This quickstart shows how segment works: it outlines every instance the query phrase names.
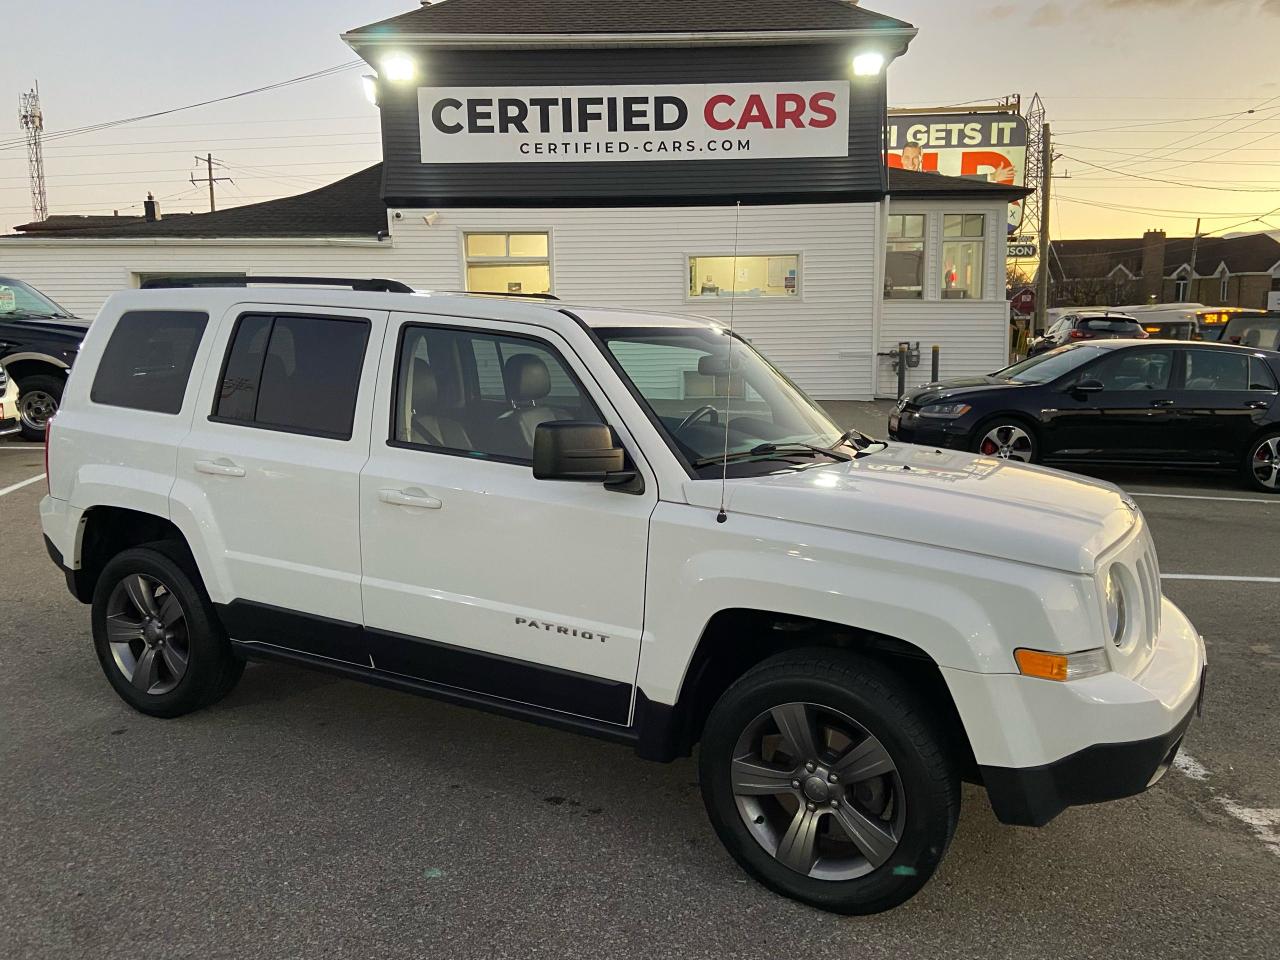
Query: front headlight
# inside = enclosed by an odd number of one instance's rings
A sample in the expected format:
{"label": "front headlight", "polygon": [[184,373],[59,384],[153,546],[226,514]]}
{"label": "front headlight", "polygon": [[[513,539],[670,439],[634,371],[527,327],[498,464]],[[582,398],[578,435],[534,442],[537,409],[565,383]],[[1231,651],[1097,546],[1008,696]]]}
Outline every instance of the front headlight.
{"label": "front headlight", "polygon": [[971,410],[971,405],[962,403],[930,404],[920,409],[919,416],[923,417],[953,419],[963,416]]}
{"label": "front headlight", "polygon": [[1127,613],[1123,582],[1114,566],[1108,572],[1105,590],[1105,604],[1106,626],[1113,643],[1118,647],[1123,644],[1127,623]]}

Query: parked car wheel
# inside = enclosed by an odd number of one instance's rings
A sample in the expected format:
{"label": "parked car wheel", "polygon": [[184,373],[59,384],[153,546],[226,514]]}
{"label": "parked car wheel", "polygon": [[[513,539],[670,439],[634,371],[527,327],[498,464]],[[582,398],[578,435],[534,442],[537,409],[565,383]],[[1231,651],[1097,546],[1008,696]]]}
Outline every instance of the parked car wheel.
{"label": "parked car wheel", "polygon": [[998,415],[981,422],[973,432],[973,451],[983,455],[1031,463],[1038,461],[1040,451],[1034,428],[1016,416]]}
{"label": "parked car wheel", "polygon": [[235,656],[203,590],[162,545],[128,549],[108,562],[97,582],[92,603],[92,626],[96,652],[106,676],[120,697],[140,712],[160,717],[175,717],[214,703],[231,691],[243,672],[244,661]]}
{"label": "parked car wheel", "polygon": [[21,434],[25,439],[37,442],[43,442],[48,422],[57,411],[65,384],[65,379],[50,375],[34,374],[17,380],[19,392],[18,407],[21,425]]}
{"label": "parked car wheel", "polygon": [[1258,491],[1274,494],[1280,493],[1280,433],[1272,433],[1257,438],[1250,446],[1242,466],[1242,476],[1247,485]]}
{"label": "parked car wheel", "polygon": [[703,800],[718,836],[741,866],[766,887],[815,907],[842,914],[867,914],[887,910],[909,899],[925,884],[942,858],[957,825],[960,801],[957,772],[932,724],[931,713],[902,680],[876,662],[840,651],[810,650],[779,655],[750,670],[724,693],[710,714],[701,741],[699,767]]}

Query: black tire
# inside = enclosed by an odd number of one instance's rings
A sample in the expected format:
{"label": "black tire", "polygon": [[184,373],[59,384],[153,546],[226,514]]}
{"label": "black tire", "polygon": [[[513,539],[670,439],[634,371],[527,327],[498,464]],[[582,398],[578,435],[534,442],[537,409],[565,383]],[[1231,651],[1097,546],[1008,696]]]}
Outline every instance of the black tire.
{"label": "black tire", "polygon": [[[743,869],[770,890],[823,910],[843,914],[869,914],[891,909],[913,896],[929,879],[945,854],[958,822],[960,804],[959,779],[955,763],[944,748],[945,738],[938,733],[933,713],[901,678],[878,662],[840,650],[816,649],[784,653],[763,662],[732,684],[713,708],[703,733],[699,758],[700,783],[708,815],[723,844]],[[731,772],[740,737],[765,711],[796,702],[840,711],[878,740],[895,765],[905,800],[905,812],[896,848],[881,865],[853,879],[825,879],[809,876],[780,863],[751,832],[737,806]]]}
{"label": "black tire", "polygon": [[[1272,469],[1273,465],[1280,468],[1280,431],[1273,431],[1255,438],[1249,445],[1240,467],[1241,479],[1245,486],[1253,490],[1269,494],[1280,494],[1280,469]],[[1257,459],[1261,453],[1263,460]]]}
{"label": "black tire", "polygon": [[[1025,418],[1015,414],[999,414],[987,418],[980,422],[971,434],[969,446],[971,451],[989,456],[999,455],[982,451],[983,439],[994,429],[1009,427],[1022,431],[1030,443],[1030,456],[1023,462],[1039,463],[1041,456],[1040,440],[1033,424]],[[1011,456],[1007,459],[1021,460],[1023,458]]]}
{"label": "black tire", "polygon": [[[182,553],[161,542],[123,551],[107,563],[97,581],[92,602],[92,627],[95,650],[105,675],[119,696],[135,709],[151,716],[167,718],[177,717],[217,702],[231,692],[243,673],[244,661],[235,655],[191,564],[182,562]],[[118,587],[134,575],[141,575],[165,588],[181,606],[186,658],[185,670],[175,683],[172,672],[161,678],[171,681],[173,688],[160,691],[163,684],[155,684],[157,692],[145,692],[134,685],[118,659],[108,635],[108,615]],[[143,652],[141,637],[135,647]]]}
{"label": "black tire", "polygon": [[19,409],[21,413],[21,434],[24,439],[35,442],[43,442],[46,431],[44,426],[37,426],[28,421],[28,415],[24,408],[24,397],[52,397],[55,412],[60,403],[65,385],[65,377],[46,374],[32,374],[16,380],[19,392]]}

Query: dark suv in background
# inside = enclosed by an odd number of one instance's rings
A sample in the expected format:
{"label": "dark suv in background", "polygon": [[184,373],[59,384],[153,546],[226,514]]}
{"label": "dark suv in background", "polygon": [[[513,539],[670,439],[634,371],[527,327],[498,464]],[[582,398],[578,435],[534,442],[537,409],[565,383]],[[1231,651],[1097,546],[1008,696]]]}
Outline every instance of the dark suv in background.
{"label": "dark suv in background", "polygon": [[18,386],[21,433],[25,439],[42,442],[48,421],[58,408],[69,371],[90,323],[79,319],[31,286],[18,280],[0,277],[0,363]]}
{"label": "dark suv in background", "polygon": [[1039,338],[1032,342],[1029,349],[1029,356],[1034,356],[1067,344],[1100,339],[1145,339],[1149,336],[1137,319],[1127,314],[1100,312],[1081,312],[1062,316]]}

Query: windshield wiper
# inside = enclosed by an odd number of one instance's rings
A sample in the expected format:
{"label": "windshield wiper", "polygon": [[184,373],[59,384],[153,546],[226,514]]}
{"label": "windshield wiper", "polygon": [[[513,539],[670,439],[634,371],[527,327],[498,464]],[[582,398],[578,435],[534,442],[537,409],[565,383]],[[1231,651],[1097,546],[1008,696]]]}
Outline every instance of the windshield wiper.
{"label": "windshield wiper", "polygon": [[778,444],[766,442],[745,451],[740,451],[723,455],[717,455],[700,458],[693,463],[694,468],[725,462],[738,462],[754,459],[782,459],[788,456],[808,454],[817,454],[828,457],[839,462],[847,462],[852,458],[825,447],[805,443],[793,442]]}

